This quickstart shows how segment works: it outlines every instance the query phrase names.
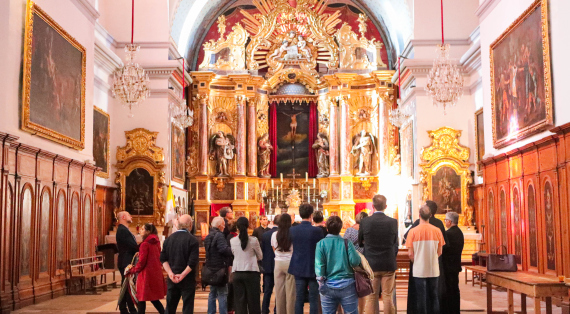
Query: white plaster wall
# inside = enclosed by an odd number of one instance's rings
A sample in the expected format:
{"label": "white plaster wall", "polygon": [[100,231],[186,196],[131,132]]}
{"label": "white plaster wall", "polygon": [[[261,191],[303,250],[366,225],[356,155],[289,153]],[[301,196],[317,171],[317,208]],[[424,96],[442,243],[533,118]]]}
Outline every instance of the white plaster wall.
{"label": "white plaster wall", "polygon": [[[480,23],[481,33],[482,68],[485,133],[485,140],[486,152],[496,155],[524,145],[551,134],[549,131],[545,131],[498,150],[493,148],[491,112],[490,51],[490,46],[508,27],[518,17],[535,1],[532,0],[501,0],[488,12],[482,16]],[[549,0],[551,57],[551,61],[553,93],[554,121],[556,126],[570,122],[570,107],[567,102],[570,97],[570,89],[566,87],[570,85],[570,77],[567,73],[570,69],[570,61],[567,55],[568,45],[568,29],[570,29],[570,20],[567,15],[570,10],[570,0]]]}
{"label": "white plaster wall", "polygon": [[21,72],[22,68],[24,25],[26,6],[26,0],[2,0],[0,4],[0,41],[2,45],[0,52],[0,69],[0,131],[19,136],[21,142],[64,156],[82,161],[92,160],[93,99],[94,61],[94,25],[71,0],[38,0],[34,2],[41,8],[82,45],[86,48],[86,77],[85,100],[85,150],[78,151],[21,130],[20,125],[21,90],[22,82]]}

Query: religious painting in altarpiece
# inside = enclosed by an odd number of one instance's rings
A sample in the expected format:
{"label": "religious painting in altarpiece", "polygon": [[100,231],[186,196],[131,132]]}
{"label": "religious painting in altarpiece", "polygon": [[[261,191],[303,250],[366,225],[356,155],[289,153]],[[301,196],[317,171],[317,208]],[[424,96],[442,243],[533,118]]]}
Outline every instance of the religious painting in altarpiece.
{"label": "religious painting in altarpiece", "polygon": [[185,131],[181,128],[177,127],[173,124],[171,124],[171,166],[172,180],[179,183],[183,184],[185,177],[185,154],[186,150],[185,148],[186,144]]}
{"label": "religious painting in altarpiece", "polygon": [[26,131],[79,150],[84,149],[85,145],[85,94],[86,50],[78,41],[71,36],[38,6],[29,0],[27,6],[24,43],[23,84],[21,128]]}
{"label": "religious painting in altarpiece", "polygon": [[491,45],[490,52],[491,69],[493,144],[496,148],[504,147],[543,130],[553,125],[552,87],[551,82],[550,53],[547,0],[537,0]]}
{"label": "religious painting in altarpiece", "polygon": [[[277,162],[277,173],[283,173],[283,175],[292,174],[293,168],[297,174],[303,174],[308,171],[309,155],[309,106],[305,104],[304,105],[288,103],[278,105],[277,112],[277,121],[284,121],[277,124],[277,139],[278,143]],[[290,126],[295,118],[296,122],[296,126],[294,129]]]}

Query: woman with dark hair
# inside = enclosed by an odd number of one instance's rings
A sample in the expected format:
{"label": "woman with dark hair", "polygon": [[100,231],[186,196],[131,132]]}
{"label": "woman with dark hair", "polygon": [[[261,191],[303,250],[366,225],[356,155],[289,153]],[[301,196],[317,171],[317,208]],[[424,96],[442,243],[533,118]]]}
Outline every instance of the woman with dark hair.
{"label": "woman with dark hair", "polygon": [[137,288],[138,310],[138,314],[145,313],[146,309],[146,301],[150,301],[160,314],[165,313],[165,309],[160,300],[164,298],[167,291],[162,269],[162,265],[160,261],[160,255],[161,249],[157,229],[153,224],[147,223],[139,230],[144,242],[140,243],[139,254],[139,259],[137,264],[127,272],[138,275],[136,283]]}
{"label": "woman with dark hair", "polygon": [[275,253],[275,266],[274,273],[275,291],[276,313],[279,314],[294,314],[295,310],[296,290],[295,277],[288,273],[289,266],[293,251],[293,247],[291,241],[289,233],[292,221],[290,215],[286,214],[282,214],[278,222],[278,231],[272,234],[271,244]]}
{"label": "woman with dark hair", "polygon": [[253,236],[248,235],[249,220],[244,217],[240,217],[237,221],[238,237],[231,238],[230,244],[234,257],[232,269],[233,275],[234,297],[235,314],[261,314],[260,296],[261,292],[260,287],[260,275],[258,263],[262,258],[261,248],[257,238]]}
{"label": "woman with dark hair", "polygon": [[328,235],[327,229],[325,225],[323,212],[319,210],[318,210],[313,213],[313,218],[312,216],[313,222],[313,226],[320,228],[323,232],[323,234],[326,238],[327,233]]}
{"label": "woman with dark hair", "polygon": [[323,240],[319,241],[316,248],[315,265],[315,271],[319,285],[319,291],[321,298],[322,314],[336,314],[338,306],[342,306],[344,313],[349,314],[358,314],[358,297],[356,291],[353,267],[361,265],[361,258],[351,242],[342,238],[339,234],[342,228],[343,223],[339,216],[332,216],[327,219],[326,225],[329,233]]}

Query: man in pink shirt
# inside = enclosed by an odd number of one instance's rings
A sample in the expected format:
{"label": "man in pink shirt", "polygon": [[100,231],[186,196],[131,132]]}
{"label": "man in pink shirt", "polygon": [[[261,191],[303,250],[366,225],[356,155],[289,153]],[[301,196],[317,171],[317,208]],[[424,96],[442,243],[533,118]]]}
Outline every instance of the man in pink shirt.
{"label": "man in pink shirt", "polygon": [[430,208],[426,205],[420,207],[420,222],[417,227],[410,229],[407,239],[406,244],[409,256],[413,263],[412,274],[416,286],[417,300],[417,312],[424,314],[439,313],[438,287],[439,267],[438,257],[442,254],[442,248],[445,243],[443,235],[440,229],[430,224],[429,219],[431,216]]}

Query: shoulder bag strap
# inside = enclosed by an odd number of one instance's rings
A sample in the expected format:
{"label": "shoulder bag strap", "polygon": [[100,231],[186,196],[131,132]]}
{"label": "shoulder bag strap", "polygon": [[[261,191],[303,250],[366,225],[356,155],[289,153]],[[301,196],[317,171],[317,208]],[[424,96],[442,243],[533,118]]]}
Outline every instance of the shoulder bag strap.
{"label": "shoulder bag strap", "polygon": [[348,240],[346,239],[344,239],[344,243],[346,254],[348,264],[350,267],[350,261],[348,249]]}

